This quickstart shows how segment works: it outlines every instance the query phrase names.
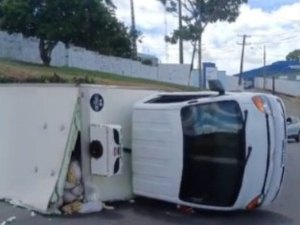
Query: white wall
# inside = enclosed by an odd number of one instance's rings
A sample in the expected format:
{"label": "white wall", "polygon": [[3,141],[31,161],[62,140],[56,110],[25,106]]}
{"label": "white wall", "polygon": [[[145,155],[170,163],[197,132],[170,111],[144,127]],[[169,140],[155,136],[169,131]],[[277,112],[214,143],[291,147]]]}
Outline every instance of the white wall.
{"label": "white wall", "polygon": [[[111,73],[123,76],[127,76],[167,82],[176,84],[187,85],[189,69],[189,65],[161,64],[157,67],[144,65],[137,61],[121,58],[101,55],[95,52],[89,51],[83,48],[75,47],[73,46],[68,49],[60,41],[53,51],[51,65],[54,66],[66,66],[83,69]],[[25,38],[19,34],[8,35],[6,32],[0,32],[0,57],[28,62],[41,64],[42,62],[39,55],[38,44],[38,39],[34,38]]]}
{"label": "white wall", "polygon": [[207,67],[205,68],[204,66],[206,77],[205,79],[206,81],[205,87],[208,88],[209,88],[209,82],[210,80],[214,80],[218,79],[218,71],[217,67]]}
{"label": "white wall", "polygon": [[231,91],[238,90],[238,82],[239,78],[238,77],[230,76],[226,75],[226,72],[224,71],[218,71],[218,78],[222,83],[225,89],[226,90]]}
{"label": "white wall", "polygon": [[[189,84],[190,65],[170,64],[159,64],[157,67],[144,65],[137,61],[121,58],[101,55],[95,52],[89,51],[83,48],[75,47],[73,46],[67,49],[64,44],[60,42],[53,50],[51,65],[59,67],[65,66],[88,70],[105,72],[119,75],[161,81],[169,83],[184,85],[188,86]],[[33,38],[25,38],[19,34],[10,35],[5,32],[0,32],[0,57],[40,64],[42,63],[39,55],[38,44],[39,39]],[[199,74],[198,70],[194,70],[191,74],[190,86],[199,87]],[[226,76],[221,77],[224,86],[227,90],[231,90],[232,79]]]}
{"label": "white wall", "polygon": [[[278,79],[275,79],[275,90],[276,92],[293,96],[300,96],[300,81],[294,81]],[[264,87],[264,79],[262,78],[256,78],[255,81],[255,87],[258,88],[263,89]],[[272,84],[272,79],[268,79],[270,78],[266,79],[265,89],[270,90],[272,90],[273,85]]]}
{"label": "white wall", "polygon": [[191,74],[191,77],[190,86],[197,87],[199,87],[199,70],[193,70]]}
{"label": "white wall", "polygon": [[160,64],[158,67],[158,80],[161,81],[178,84],[185,85],[187,86],[189,77],[190,65],[169,64]]}
{"label": "white wall", "polygon": [[[217,68],[208,67],[209,71],[208,72],[207,82],[210,79],[216,79],[220,80],[224,87],[226,91],[231,91],[238,90],[238,77],[228,76],[227,76],[225,71],[218,71]],[[199,83],[199,72],[198,70],[194,70],[192,71],[191,82],[191,86],[198,87]],[[208,88],[208,85],[207,86]]]}

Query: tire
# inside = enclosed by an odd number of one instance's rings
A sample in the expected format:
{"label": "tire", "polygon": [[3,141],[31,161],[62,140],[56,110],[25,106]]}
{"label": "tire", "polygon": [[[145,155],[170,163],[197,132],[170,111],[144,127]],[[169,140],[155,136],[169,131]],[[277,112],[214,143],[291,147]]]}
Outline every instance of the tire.
{"label": "tire", "polygon": [[295,137],[296,142],[298,142],[299,144],[300,140],[300,129],[296,138]]}

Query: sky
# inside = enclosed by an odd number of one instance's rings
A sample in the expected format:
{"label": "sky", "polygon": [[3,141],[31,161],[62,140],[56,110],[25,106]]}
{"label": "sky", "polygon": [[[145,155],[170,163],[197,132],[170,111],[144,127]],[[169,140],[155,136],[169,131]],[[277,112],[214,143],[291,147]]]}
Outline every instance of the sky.
{"label": "sky", "polygon": [[[219,70],[225,70],[229,75],[238,73],[240,68],[241,48],[241,35],[246,34],[250,36],[246,39],[247,44],[245,50],[244,71],[263,66],[263,50],[265,45],[266,51],[266,59],[268,64],[284,59],[287,54],[295,49],[300,49],[300,0],[248,0],[248,4],[240,6],[240,15],[234,23],[220,22],[208,25],[203,34],[203,62],[214,62]],[[164,40],[165,34],[171,34],[173,30],[177,28],[178,24],[178,19],[171,14],[165,14],[164,9],[157,0],[134,0],[135,6],[136,28],[143,33],[141,40],[138,44],[138,52],[143,53],[150,54],[158,57],[162,63],[179,63],[178,45],[167,44]],[[114,2],[117,7],[116,12],[117,18],[129,27],[131,26],[130,0],[115,0]],[[190,43],[186,42],[184,45],[184,63],[189,64],[191,63],[192,48]]]}

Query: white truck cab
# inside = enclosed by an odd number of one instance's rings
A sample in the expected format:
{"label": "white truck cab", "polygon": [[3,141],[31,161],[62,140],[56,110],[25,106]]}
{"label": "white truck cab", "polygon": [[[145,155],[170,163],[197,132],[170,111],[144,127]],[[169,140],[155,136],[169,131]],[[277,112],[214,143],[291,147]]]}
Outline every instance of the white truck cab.
{"label": "white truck cab", "polygon": [[174,93],[160,93],[144,99],[135,105],[133,116],[133,133],[132,142],[133,186],[134,194],[167,201],[197,208],[220,210],[251,209],[268,204],[275,199],[280,189],[283,177],[286,140],[285,115],[285,109],[281,100],[274,96],[266,94],[250,93],[225,93],[220,95],[216,92],[201,92],[192,94]]}

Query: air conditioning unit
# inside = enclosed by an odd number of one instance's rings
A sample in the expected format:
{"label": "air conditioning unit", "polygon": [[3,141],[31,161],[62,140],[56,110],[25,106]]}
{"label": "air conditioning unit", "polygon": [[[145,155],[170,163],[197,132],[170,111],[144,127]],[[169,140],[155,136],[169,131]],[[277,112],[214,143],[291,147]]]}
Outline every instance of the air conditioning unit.
{"label": "air conditioning unit", "polygon": [[122,146],[121,139],[122,141],[121,132],[121,126],[117,125],[96,125],[92,124],[90,127],[90,144],[89,148],[91,159],[91,171],[93,175],[97,175],[110,177],[116,175],[120,174],[122,170]]}

